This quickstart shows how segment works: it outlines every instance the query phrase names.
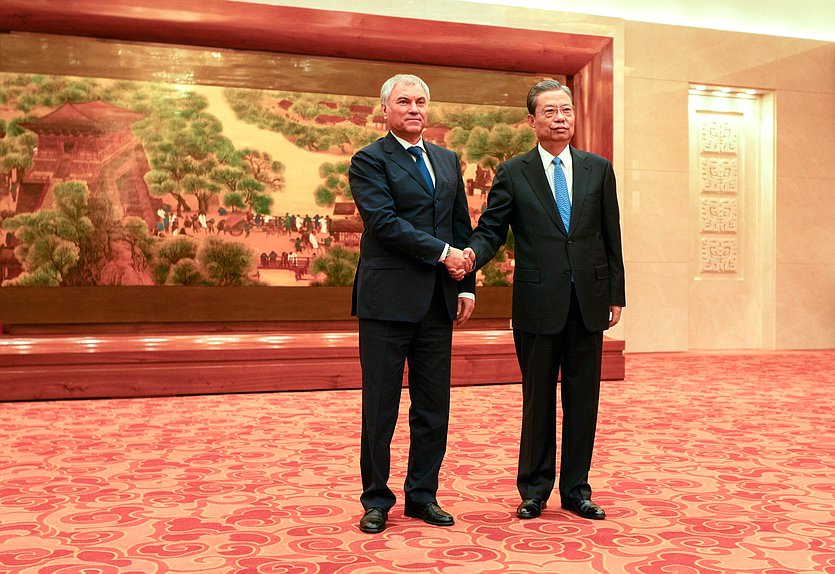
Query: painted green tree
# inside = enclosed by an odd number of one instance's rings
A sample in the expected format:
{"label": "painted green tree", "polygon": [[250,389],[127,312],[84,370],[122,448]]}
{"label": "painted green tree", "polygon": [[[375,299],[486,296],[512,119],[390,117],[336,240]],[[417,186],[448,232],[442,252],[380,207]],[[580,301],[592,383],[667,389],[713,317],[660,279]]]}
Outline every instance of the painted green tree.
{"label": "painted green tree", "polygon": [[271,213],[274,201],[270,192],[279,192],[285,189],[284,171],[285,167],[281,162],[273,159],[269,153],[250,149],[236,151],[225,158],[225,162],[217,166],[210,174],[210,178],[215,182],[222,185],[225,191],[222,201],[225,207],[230,207],[234,210],[247,210],[265,215]]}
{"label": "painted green tree", "polygon": [[92,218],[86,183],[74,181],[57,184],[53,189],[53,199],[54,209],[21,214],[4,221],[3,228],[14,232],[20,243],[15,249],[15,256],[25,269],[20,276],[3,284],[15,286],[95,285],[105,262],[98,259],[103,251],[92,244],[99,238]]}
{"label": "painted green tree", "polygon": [[[196,261],[199,244],[194,238],[180,235],[165,238],[157,247],[152,266],[152,272],[154,283],[159,285],[166,284],[179,284],[190,285],[201,284],[205,282],[198,268]],[[175,274],[174,269],[180,269]],[[188,270],[193,270],[193,273],[188,273]]]}
{"label": "painted green tree", "polygon": [[184,285],[242,286],[256,283],[249,277],[256,269],[255,251],[240,242],[224,240],[216,237],[207,237],[202,240],[180,235],[166,238],[160,242],[154,257],[153,276],[155,284]]}
{"label": "painted green tree", "polygon": [[117,237],[127,245],[129,251],[131,266],[135,271],[142,271],[146,270],[153,256],[154,248],[154,240],[149,232],[147,224],[144,219],[134,216],[128,216],[121,223],[121,233]]}
{"label": "painted green tree", "polygon": [[0,119],[0,198],[10,194],[12,201],[16,201],[18,189],[26,171],[31,167],[33,154],[37,144],[37,137],[34,133],[26,131],[19,127],[16,120],[7,121]]}
{"label": "painted green tree", "polygon": [[221,135],[222,127],[217,119],[203,111],[207,105],[205,98],[192,93],[179,97],[157,97],[155,107],[156,113],[137,123],[135,130],[143,139],[152,170],[145,175],[146,183],[152,196],[163,198],[170,196],[176,203],[177,216],[192,210],[186,199],[187,194],[197,198],[198,208],[204,212],[210,198],[219,192],[220,188],[208,176],[218,163],[214,153],[226,149],[229,145],[228,140]]}
{"label": "painted green tree", "polygon": [[324,180],[323,184],[318,187],[315,193],[315,201],[318,206],[332,206],[339,199],[346,201],[352,200],[352,198],[348,176],[350,166],[350,162],[345,162],[334,163],[326,162],[321,165],[319,171],[320,176]]}
{"label": "painted green tree", "polygon": [[3,228],[12,231],[19,241],[14,254],[25,270],[15,279],[4,282],[3,286],[90,286],[119,283],[128,265],[135,272],[135,276],[147,276],[148,264],[153,255],[154,243],[142,218],[130,217],[120,220],[108,198],[102,194],[90,194],[86,182],[70,181],[57,184],[53,189],[53,209],[42,209],[32,213],[19,214],[4,221]]}
{"label": "painted green tree", "polygon": [[513,127],[506,124],[498,124],[489,128],[481,126],[476,126],[469,130],[461,127],[455,127],[446,135],[446,142],[449,147],[459,153],[465,160],[478,162],[480,166],[494,174],[499,164],[511,158],[530,150],[535,145],[535,136],[533,132],[528,126],[524,125]]}
{"label": "painted green tree", "polygon": [[325,279],[321,281],[315,281],[310,284],[313,286],[351,286],[353,282],[359,259],[359,252],[341,247],[337,246],[332,248],[325,253],[314,260],[311,270],[315,274],[321,274],[325,275]]}
{"label": "painted green tree", "polygon": [[206,272],[207,277],[211,284],[221,286],[240,286],[254,283],[248,276],[256,269],[256,254],[254,250],[239,242],[231,241],[226,241],[216,237],[206,237],[202,243],[197,255],[197,261]]}

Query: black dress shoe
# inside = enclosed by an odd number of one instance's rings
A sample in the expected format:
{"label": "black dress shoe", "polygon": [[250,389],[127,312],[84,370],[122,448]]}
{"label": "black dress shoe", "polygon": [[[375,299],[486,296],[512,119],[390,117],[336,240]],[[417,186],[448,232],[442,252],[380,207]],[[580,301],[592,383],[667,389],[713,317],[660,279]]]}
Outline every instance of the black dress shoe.
{"label": "black dress shoe", "polygon": [[562,503],[562,508],[566,509],[584,518],[591,519],[604,519],[606,515],[603,509],[598,506],[589,499],[572,499]]}
{"label": "black dress shoe", "polygon": [[454,524],[454,519],[450,514],[442,510],[439,505],[435,503],[417,504],[411,504],[407,503],[405,507],[405,516],[414,518],[418,518],[429,524],[439,526],[450,526]]}
{"label": "black dress shoe", "polygon": [[388,511],[382,508],[371,508],[366,510],[366,511],[359,523],[360,530],[367,533],[379,533],[385,530]]}
{"label": "black dress shoe", "polygon": [[546,506],[546,501],[536,498],[531,498],[529,499],[523,499],[522,503],[517,507],[516,514],[519,519],[529,519],[539,517],[542,511]]}

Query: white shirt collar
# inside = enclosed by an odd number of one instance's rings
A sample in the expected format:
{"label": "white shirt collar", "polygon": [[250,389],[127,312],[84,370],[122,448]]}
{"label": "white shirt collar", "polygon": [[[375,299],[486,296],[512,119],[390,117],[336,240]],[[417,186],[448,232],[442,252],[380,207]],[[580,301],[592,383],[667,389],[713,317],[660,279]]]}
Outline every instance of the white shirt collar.
{"label": "white shirt collar", "polygon": [[405,149],[409,149],[408,148],[416,145],[422,149],[425,154],[426,151],[422,137],[421,137],[417,143],[413,144],[399,137],[392,132],[390,132],[393,136]]}
{"label": "white shirt collar", "polygon": [[556,156],[553,155],[542,147],[538,142],[537,147],[544,169],[547,171],[554,158],[559,157],[565,167],[565,170],[569,173],[571,173],[573,164],[569,144]]}
{"label": "white shirt collar", "polygon": [[[564,166],[564,173],[566,182],[568,189],[569,200],[573,202],[573,162],[570,150],[570,146],[566,146],[558,155]],[[547,181],[552,193],[554,192],[554,180],[553,182],[554,170],[558,167],[553,164],[554,156],[538,144],[538,149],[543,166]]]}

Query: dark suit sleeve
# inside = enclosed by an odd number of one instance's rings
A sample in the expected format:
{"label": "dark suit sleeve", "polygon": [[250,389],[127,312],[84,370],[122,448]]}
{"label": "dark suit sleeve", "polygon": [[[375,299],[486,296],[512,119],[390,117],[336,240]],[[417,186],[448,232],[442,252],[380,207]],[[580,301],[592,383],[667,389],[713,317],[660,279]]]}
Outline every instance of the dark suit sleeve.
{"label": "dark suit sleeve", "polygon": [[361,214],[366,230],[387,247],[431,265],[436,265],[444,247],[445,242],[424,231],[417,229],[412,223],[398,215],[393,194],[385,171],[383,158],[372,154],[364,149],[354,154],[349,171],[349,179],[352,195]]}
{"label": "dark suit sleeve", "polygon": [[489,193],[486,210],[482,213],[477,226],[471,237],[470,244],[476,255],[476,269],[479,269],[493,259],[499,250],[507,241],[508,229],[514,214],[513,189],[513,182],[504,164],[499,166]]}
{"label": "dark suit sleeve", "polygon": [[[469,243],[473,231],[469,213],[469,207],[466,196],[458,155],[454,153],[455,163],[455,167],[458,174],[455,199],[453,210],[453,246],[463,250]],[[458,292],[475,293],[475,273],[471,273],[458,283]]]}
{"label": "dark suit sleeve", "polygon": [[609,270],[609,305],[626,307],[625,289],[625,276],[620,225],[620,219],[614,172],[611,163],[607,163],[603,183],[601,209],[601,228]]}

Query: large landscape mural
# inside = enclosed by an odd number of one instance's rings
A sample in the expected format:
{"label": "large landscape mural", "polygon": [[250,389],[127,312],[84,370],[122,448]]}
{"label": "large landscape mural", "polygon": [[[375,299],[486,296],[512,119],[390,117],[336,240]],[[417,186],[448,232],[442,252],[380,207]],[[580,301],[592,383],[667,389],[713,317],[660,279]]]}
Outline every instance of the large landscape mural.
{"label": "large landscape mural", "polygon": [[[0,278],[3,286],[189,285],[249,285],[348,286],[353,280],[362,225],[351,196],[347,173],[352,153],[386,133],[378,98],[286,91],[271,91],[56,76],[0,73]],[[461,158],[472,222],[476,223],[498,163],[533,147],[534,135],[526,125],[524,108],[433,102],[424,138],[457,151]],[[508,248],[480,273],[479,282],[486,285],[507,285],[512,263],[512,237]]]}

